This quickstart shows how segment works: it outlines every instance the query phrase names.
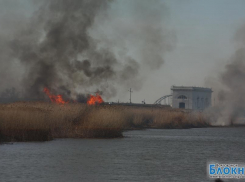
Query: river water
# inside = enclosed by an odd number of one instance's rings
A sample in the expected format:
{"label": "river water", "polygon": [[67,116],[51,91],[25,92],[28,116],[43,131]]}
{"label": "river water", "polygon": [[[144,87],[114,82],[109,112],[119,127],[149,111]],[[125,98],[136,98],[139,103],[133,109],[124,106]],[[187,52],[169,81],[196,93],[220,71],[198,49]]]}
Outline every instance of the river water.
{"label": "river water", "polygon": [[[224,163],[241,163],[245,164],[245,128],[204,128],[200,129],[153,129],[134,131],[128,131],[124,132],[124,138],[116,139],[58,139],[48,142],[37,142],[17,143],[0,145],[0,182],[10,181],[23,182],[29,182],[33,181],[44,182],[72,182],[89,181],[93,182],[126,181],[132,181],[143,182],[141,181],[191,182],[214,181],[207,178],[207,162],[214,161]],[[236,182],[242,180],[232,180]]]}

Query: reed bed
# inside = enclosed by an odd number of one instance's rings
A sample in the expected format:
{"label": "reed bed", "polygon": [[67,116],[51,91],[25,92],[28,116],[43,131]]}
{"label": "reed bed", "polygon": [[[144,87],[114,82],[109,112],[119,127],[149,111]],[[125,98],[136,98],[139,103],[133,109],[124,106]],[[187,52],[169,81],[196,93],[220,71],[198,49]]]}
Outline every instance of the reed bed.
{"label": "reed bed", "polygon": [[85,104],[72,103],[70,104],[60,105],[44,102],[17,102],[19,103],[6,104],[0,105],[0,142],[13,141],[46,141],[51,140],[54,138],[108,138],[123,137],[122,132],[125,130],[151,128],[182,128],[205,127],[209,126],[207,120],[202,113],[194,113],[168,108],[140,107],[116,105],[103,105],[89,106]]}

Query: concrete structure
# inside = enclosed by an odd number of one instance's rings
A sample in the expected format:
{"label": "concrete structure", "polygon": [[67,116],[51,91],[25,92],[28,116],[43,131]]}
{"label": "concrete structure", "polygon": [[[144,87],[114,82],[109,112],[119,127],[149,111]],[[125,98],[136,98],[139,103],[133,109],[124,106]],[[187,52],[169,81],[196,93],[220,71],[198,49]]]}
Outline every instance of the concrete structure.
{"label": "concrete structure", "polygon": [[211,106],[211,101],[212,89],[210,88],[195,87],[177,86],[173,86],[171,87],[172,93],[172,107],[175,108],[191,109],[196,110],[202,110]]}

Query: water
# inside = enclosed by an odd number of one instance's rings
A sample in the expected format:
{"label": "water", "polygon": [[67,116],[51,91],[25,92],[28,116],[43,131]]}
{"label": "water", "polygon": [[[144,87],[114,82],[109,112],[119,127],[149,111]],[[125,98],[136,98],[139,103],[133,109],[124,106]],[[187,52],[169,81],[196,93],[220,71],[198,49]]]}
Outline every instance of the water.
{"label": "water", "polygon": [[210,181],[207,177],[206,166],[208,161],[231,162],[245,163],[245,128],[205,128],[203,129],[161,130],[154,130],[132,131],[124,132],[125,138],[117,139],[59,139],[52,141],[39,143],[33,142],[0,145],[0,182],[10,181],[27,182],[33,181],[44,182],[92,181],[90,182],[125,181],[150,181],[183,182],[181,181],[191,182]]}

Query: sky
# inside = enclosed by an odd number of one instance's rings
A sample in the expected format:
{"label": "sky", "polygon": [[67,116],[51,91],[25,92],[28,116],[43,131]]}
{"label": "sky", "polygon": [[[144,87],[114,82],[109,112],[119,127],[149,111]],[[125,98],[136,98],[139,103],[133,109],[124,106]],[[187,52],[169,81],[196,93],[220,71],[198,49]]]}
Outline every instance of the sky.
{"label": "sky", "polygon": [[[150,104],[155,102],[158,98],[171,93],[170,89],[172,85],[181,86],[198,86],[202,87],[209,86],[207,80],[211,79],[216,76],[217,71],[221,71],[226,63],[234,52],[236,46],[233,40],[236,32],[245,22],[245,0],[159,0],[163,7],[162,11],[164,16],[162,20],[157,22],[161,22],[164,26],[163,31],[168,31],[168,34],[172,40],[173,46],[170,51],[163,52],[165,62],[159,69],[145,72],[145,76],[144,83],[141,89],[137,91],[133,89],[132,98],[132,102],[139,103],[144,100]],[[27,17],[31,15],[34,10],[34,4],[27,0],[0,0],[0,31],[11,28],[11,23],[5,28],[6,25],[2,23],[3,14],[9,13],[18,15],[22,15]],[[134,0],[115,0],[112,4],[109,13],[116,19],[113,21],[121,21],[128,22],[132,21],[132,12],[130,9]],[[129,102],[129,88],[123,88],[117,96],[107,101],[114,101]],[[99,31],[109,32],[108,26],[97,27]],[[18,19],[9,21],[13,24],[18,24]],[[146,10],[144,18],[153,17],[148,15]],[[130,50],[132,54],[137,50],[133,48]],[[138,8],[141,8],[140,3]],[[154,19],[151,20],[154,24]],[[15,18],[18,16],[12,16]]]}
{"label": "sky", "polygon": [[176,36],[176,42],[175,47],[172,51],[165,54],[165,63],[159,70],[148,75],[148,78],[141,91],[132,93],[132,102],[140,102],[145,99],[146,103],[152,103],[160,97],[171,93],[170,89],[172,85],[185,86],[197,86],[202,87],[209,86],[206,82],[212,75],[216,76],[216,70],[220,71],[227,62],[229,58],[234,52],[235,46],[233,40],[235,34],[238,28],[245,23],[245,1],[241,0],[188,0],[184,1],[178,0],[164,1],[167,6],[169,15],[168,24],[174,32]]}

